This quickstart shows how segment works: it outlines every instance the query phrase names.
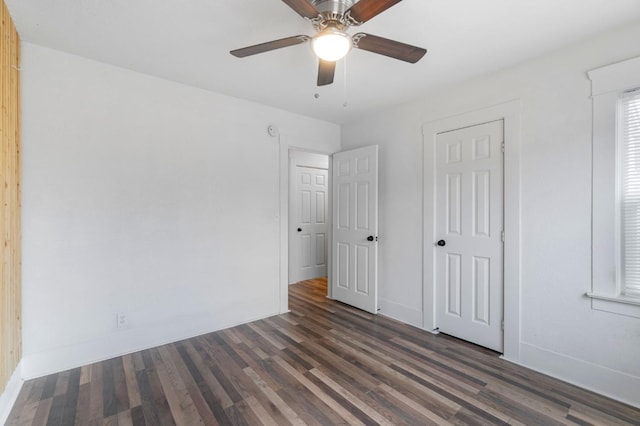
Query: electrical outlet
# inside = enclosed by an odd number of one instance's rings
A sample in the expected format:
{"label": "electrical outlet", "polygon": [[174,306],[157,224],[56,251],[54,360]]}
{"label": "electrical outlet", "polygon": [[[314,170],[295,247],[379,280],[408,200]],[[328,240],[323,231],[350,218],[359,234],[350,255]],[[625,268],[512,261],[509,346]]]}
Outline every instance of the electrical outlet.
{"label": "electrical outlet", "polygon": [[116,322],[117,328],[125,328],[129,326],[129,319],[127,314],[125,313],[118,313],[116,316]]}

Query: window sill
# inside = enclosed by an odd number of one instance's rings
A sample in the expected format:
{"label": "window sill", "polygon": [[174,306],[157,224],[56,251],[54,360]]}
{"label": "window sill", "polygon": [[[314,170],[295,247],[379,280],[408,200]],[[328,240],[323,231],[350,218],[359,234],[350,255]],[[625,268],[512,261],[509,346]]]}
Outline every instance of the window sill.
{"label": "window sill", "polygon": [[636,298],[621,296],[605,295],[588,292],[584,294],[592,300],[592,309],[603,311],[636,318],[640,318],[640,299]]}

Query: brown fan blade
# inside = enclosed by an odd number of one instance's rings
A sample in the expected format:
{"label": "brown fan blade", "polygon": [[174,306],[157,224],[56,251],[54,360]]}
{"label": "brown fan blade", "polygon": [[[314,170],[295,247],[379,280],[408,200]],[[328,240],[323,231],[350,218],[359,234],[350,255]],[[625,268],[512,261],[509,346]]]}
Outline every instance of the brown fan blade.
{"label": "brown fan blade", "polygon": [[354,20],[361,24],[367,21],[388,9],[402,0],[361,0],[354,5],[347,11]]}
{"label": "brown fan blade", "polygon": [[308,0],[281,0],[285,3],[297,13],[301,16],[309,19],[317,17],[319,13],[313,4]]}
{"label": "brown fan blade", "polygon": [[336,62],[325,61],[319,58],[319,66],[317,82],[317,86],[322,86],[332,84],[334,80],[335,69],[336,67]]}
{"label": "brown fan blade", "polygon": [[310,37],[303,35],[299,35],[263,43],[243,48],[230,51],[231,55],[241,58],[278,49],[295,45],[304,43],[310,40]]}
{"label": "brown fan blade", "polygon": [[396,41],[365,33],[358,33],[353,36],[354,43],[354,47],[390,57],[411,63],[416,63],[427,53],[426,49],[410,45]]}

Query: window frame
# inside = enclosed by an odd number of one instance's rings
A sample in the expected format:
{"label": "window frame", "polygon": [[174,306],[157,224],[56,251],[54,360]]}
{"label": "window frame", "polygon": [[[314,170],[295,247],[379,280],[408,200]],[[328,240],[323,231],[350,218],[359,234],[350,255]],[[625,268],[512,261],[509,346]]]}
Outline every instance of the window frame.
{"label": "window frame", "polygon": [[592,157],[592,269],[591,291],[585,294],[591,298],[592,309],[640,318],[640,297],[625,295],[620,281],[621,269],[620,176],[619,116],[621,95],[633,89],[640,88],[640,57],[638,57],[593,70],[587,73],[592,85],[593,126]]}
{"label": "window frame", "polygon": [[640,86],[622,91],[618,96],[616,112],[616,165],[615,169],[616,173],[616,267],[617,265],[616,275],[617,291],[622,297],[636,299],[640,300],[640,292],[634,289],[630,290],[625,282],[624,265],[625,261],[624,240],[623,201],[623,196],[625,183],[623,170],[624,166],[624,154],[625,150],[623,137],[624,123],[623,125],[624,98],[633,93],[633,97],[640,97]]}

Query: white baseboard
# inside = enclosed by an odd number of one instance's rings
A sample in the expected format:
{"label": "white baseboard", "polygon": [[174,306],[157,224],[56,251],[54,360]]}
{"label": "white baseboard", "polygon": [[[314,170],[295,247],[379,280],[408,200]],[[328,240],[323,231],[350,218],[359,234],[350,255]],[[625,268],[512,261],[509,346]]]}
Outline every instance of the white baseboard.
{"label": "white baseboard", "polygon": [[422,329],[423,317],[422,309],[416,309],[394,302],[384,299],[379,299],[380,314],[385,316]]}
{"label": "white baseboard", "polygon": [[67,346],[54,348],[36,353],[24,353],[22,361],[22,378],[26,380],[64,371],[131,353],[209,333],[279,314],[271,309],[263,311],[254,307],[251,318],[236,318],[221,322],[219,315],[212,314],[193,317],[186,321],[148,325],[143,327],[136,327],[114,332],[96,339]]}
{"label": "white baseboard", "polygon": [[22,378],[21,363],[19,363],[9,380],[4,391],[0,396],[0,425],[5,424],[19,394],[24,382]]}
{"label": "white baseboard", "polygon": [[640,408],[640,377],[615,370],[562,354],[547,350],[528,343],[520,343],[520,360],[515,363],[611,398],[633,406]]}

